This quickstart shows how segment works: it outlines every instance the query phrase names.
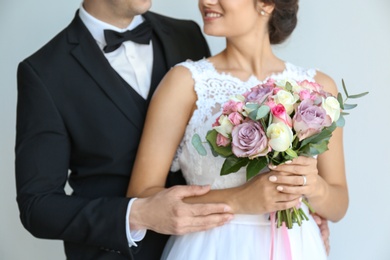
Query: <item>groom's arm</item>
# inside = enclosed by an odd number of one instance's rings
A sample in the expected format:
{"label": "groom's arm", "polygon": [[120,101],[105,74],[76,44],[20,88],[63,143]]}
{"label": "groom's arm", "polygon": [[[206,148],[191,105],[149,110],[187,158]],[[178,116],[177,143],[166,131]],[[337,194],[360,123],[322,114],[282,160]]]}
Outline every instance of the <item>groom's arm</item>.
{"label": "groom's arm", "polygon": [[36,237],[50,239],[60,239],[68,242],[88,245],[120,251],[126,255],[130,255],[130,250],[127,244],[125,229],[125,216],[129,198],[111,197],[91,198],[77,194],[70,196],[65,193],[64,187],[68,177],[68,172],[71,153],[71,139],[68,135],[67,130],[53,99],[36,69],[30,62],[24,61],[19,65],[18,76],[17,131],[15,153],[15,163],[17,198],[21,221],[27,230]]}

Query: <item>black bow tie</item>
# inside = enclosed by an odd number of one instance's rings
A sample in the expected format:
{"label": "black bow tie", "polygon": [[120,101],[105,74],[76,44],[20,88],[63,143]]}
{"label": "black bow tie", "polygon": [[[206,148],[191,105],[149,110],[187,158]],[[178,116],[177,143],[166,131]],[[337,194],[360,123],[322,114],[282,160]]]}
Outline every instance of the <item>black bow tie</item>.
{"label": "black bow tie", "polygon": [[132,41],[141,44],[149,44],[152,34],[152,27],[149,21],[145,21],[131,31],[126,31],[122,33],[111,30],[104,30],[104,34],[107,45],[103,49],[105,53],[108,53],[116,50],[125,41]]}

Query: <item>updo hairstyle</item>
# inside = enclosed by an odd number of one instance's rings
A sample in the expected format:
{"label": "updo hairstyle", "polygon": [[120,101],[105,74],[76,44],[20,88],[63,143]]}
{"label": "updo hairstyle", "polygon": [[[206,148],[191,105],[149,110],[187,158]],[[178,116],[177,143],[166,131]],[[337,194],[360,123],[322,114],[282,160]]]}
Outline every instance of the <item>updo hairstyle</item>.
{"label": "updo hairstyle", "polygon": [[285,41],[291,34],[295,28],[297,24],[298,0],[259,0],[266,4],[274,4],[274,10],[273,10],[268,24],[269,36],[271,44],[279,44]]}

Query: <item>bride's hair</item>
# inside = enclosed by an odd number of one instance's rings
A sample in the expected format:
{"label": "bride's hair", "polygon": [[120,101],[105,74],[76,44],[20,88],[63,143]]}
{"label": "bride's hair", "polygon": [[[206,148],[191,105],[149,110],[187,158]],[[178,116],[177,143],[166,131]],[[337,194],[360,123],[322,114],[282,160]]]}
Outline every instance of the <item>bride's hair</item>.
{"label": "bride's hair", "polygon": [[268,24],[269,36],[271,44],[277,44],[281,43],[287,39],[291,34],[295,28],[297,24],[298,0],[260,0],[266,4],[274,4],[274,10],[273,10]]}

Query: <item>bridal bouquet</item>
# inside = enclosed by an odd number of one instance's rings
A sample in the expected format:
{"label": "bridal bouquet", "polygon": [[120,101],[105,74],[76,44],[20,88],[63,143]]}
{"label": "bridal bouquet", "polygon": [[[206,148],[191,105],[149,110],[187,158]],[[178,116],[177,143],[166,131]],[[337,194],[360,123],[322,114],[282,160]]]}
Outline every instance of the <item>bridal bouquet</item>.
{"label": "bridal bouquet", "polygon": [[[333,131],[338,127],[344,126],[344,115],[348,115],[344,111],[356,107],[356,104],[345,104],[346,100],[365,96],[367,92],[356,95],[349,95],[343,81],[343,88],[346,96],[345,100],[340,93],[336,97],[325,91],[319,84],[305,80],[300,82],[288,79],[280,81],[270,79],[265,83],[254,87],[246,93],[232,97],[223,106],[223,111],[207,134],[206,138],[214,155],[226,158],[219,174],[224,175],[236,172],[241,168],[246,166],[246,174],[247,180],[256,175],[270,164],[278,165],[301,155],[311,157],[318,155],[326,151]],[[294,222],[300,225],[304,219],[309,220],[302,209],[294,208],[277,212],[278,227],[285,223],[288,228],[292,228]],[[193,145],[201,155],[206,155],[206,151],[203,146],[199,135],[195,134],[192,140]],[[314,212],[306,200],[302,201]]]}

